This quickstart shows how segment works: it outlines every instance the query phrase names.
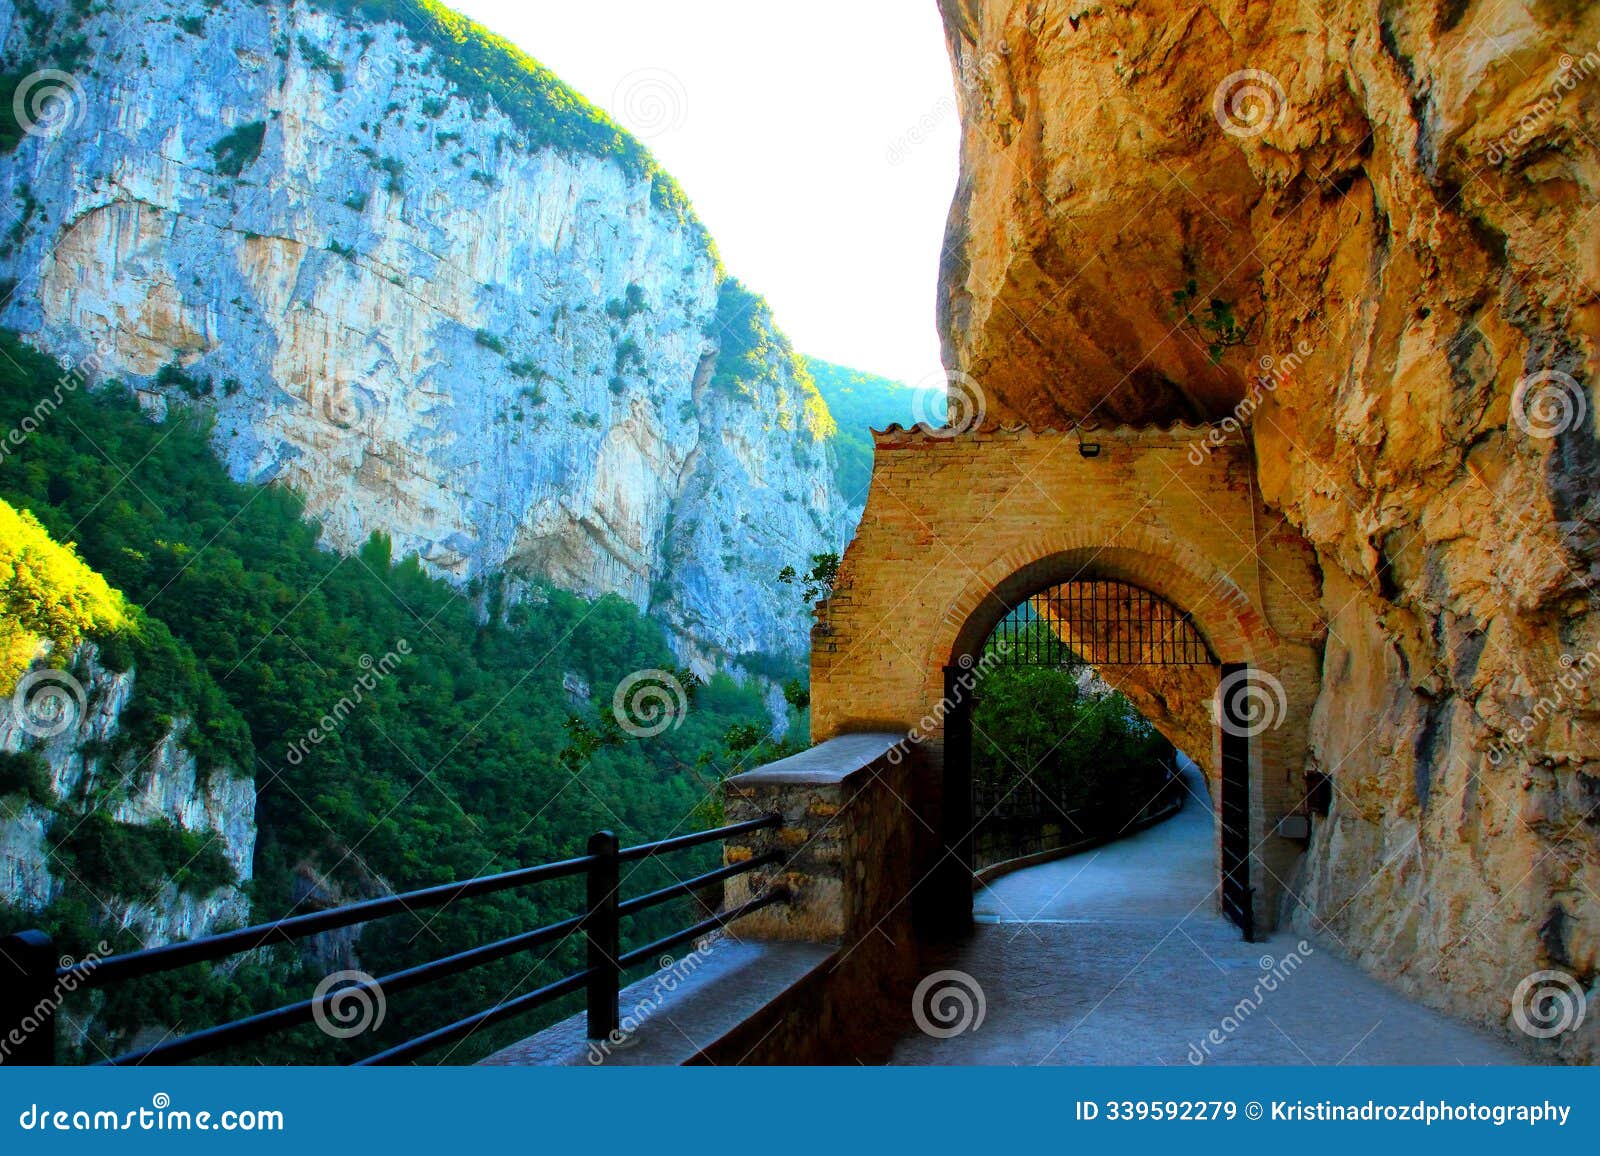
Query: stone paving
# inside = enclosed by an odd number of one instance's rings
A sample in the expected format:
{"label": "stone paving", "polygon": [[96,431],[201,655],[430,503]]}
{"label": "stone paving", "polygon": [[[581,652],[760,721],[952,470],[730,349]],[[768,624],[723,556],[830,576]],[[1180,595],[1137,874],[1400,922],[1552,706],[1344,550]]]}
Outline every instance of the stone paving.
{"label": "stone paving", "polygon": [[[1298,936],[1282,930],[1267,941],[1248,945],[1215,910],[1212,811],[1196,773],[1190,772],[1190,801],[1176,817],[1125,840],[1003,877],[974,897],[978,925],[970,939],[928,961],[926,970],[953,968],[971,975],[983,992],[982,1023],[944,1039],[917,1030],[900,1042],[891,1062],[898,1064],[1518,1064],[1532,1061],[1509,1042],[1420,1006],[1388,988],[1336,954],[1336,945],[1313,940],[1302,953]],[[936,1030],[955,1028],[956,1022],[929,1019]]]}

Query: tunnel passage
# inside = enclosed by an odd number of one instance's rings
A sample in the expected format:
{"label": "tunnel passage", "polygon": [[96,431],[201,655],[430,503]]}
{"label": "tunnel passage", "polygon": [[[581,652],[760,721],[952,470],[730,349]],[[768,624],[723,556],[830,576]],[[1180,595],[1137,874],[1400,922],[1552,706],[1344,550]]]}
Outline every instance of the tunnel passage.
{"label": "tunnel passage", "polygon": [[[919,772],[904,803],[915,846],[913,906],[921,926],[943,931],[971,920],[970,797],[965,759],[971,745],[967,679],[990,637],[1017,608],[1055,621],[1059,645],[1085,659],[1160,656],[1149,631],[1163,623],[1183,624],[1158,644],[1183,650],[1201,641],[1206,662],[1128,662],[1120,687],[1137,708],[1204,769],[1214,800],[1230,808],[1236,886],[1218,891],[1217,904],[1249,932],[1273,928],[1281,895],[1303,846],[1287,823],[1305,809],[1306,728],[1318,688],[1322,635],[1317,571],[1303,539],[1258,502],[1248,445],[1223,445],[1195,455],[1197,429],[1096,430],[1097,453],[1086,455],[1074,435],[1022,429],[967,432],[893,428],[877,436],[874,478],[863,518],[812,634],[812,737],[818,741],[857,731],[900,732],[919,748]],[[1231,728],[1219,725],[1230,700],[1243,712]]]}

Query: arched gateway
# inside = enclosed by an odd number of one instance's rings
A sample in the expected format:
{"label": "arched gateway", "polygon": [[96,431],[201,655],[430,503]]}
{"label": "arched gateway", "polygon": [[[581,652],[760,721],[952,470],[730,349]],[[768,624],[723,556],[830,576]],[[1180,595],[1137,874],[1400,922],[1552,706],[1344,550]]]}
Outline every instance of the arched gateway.
{"label": "arched gateway", "polygon": [[[1153,723],[1200,764],[1220,805],[1218,905],[1246,930],[1271,928],[1301,844],[1296,821],[1305,804],[1306,729],[1317,688],[1321,649],[1317,572],[1303,540],[1258,501],[1248,445],[1200,448],[1201,430],[1095,430],[1093,448],[1071,434],[1007,430],[959,433],[922,428],[878,434],[875,472],[867,508],[812,635],[812,736],[819,741],[856,731],[903,732],[918,749],[918,771],[902,809],[914,849],[912,905],[925,928],[970,921],[970,691],[986,640],[1020,607],[1051,621],[1058,639],[1087,661],[1117,667],[1116,683]],[[1138,608],[1113,611],[1113,597]]]}

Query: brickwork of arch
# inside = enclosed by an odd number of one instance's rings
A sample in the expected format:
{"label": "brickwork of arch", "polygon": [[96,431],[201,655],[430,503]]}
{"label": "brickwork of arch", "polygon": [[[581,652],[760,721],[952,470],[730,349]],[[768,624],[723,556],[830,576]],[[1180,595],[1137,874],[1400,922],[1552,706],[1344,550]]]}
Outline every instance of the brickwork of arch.
{"label": "brickwork of arch", "polygon": [[[977,649],[1006,611],[1048,585],[1077,578],[1126,580],[1188,612],[1219,662],[1243,662],[1272,676],[1284,689],[1284,719],[1251,740],[1253,835],[1259,850],[1260,923],[1272,926],[1272,906],[1299,848],[1273,834],[1280,819],[1301,805],[1308,718],[1319,679],[1318,576],[1309,550],[1258,503],[1248,445],[1221,446],[1199,453],[1195,430],[1097,430],[1098,455],[1083,455],[1073,435],[1012,429],[963,434],[893,429],[878,436],[873,485],[856,537],[846,551],[833,595],[819,610],[812,651],[812,726],[817,741],[856,731],[904,731],[927,749],[929,767],[941,766],[944,667]],[[1209,695],[1197,694],[1194,671],[1182,682],[1143,678],[1136,667],[1122,689],[1175,741],[1212,735]],[[932,785],[911,804],[929,824],[940,804]],[[1188,751],[1204,767],[1215,768],[1217,748]]]}

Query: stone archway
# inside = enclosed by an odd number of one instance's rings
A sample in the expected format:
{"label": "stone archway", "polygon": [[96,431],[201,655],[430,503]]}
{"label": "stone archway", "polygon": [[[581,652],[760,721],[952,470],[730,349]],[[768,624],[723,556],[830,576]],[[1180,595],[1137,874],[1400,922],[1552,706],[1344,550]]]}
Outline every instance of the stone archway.
{"label": "stone archway", "polygon": [[[1282,688],[1281,707],[1238,756],[1247,763],[1254,924],[1266,930],[1275,925],[1279,898],[1302,846],[1290,819],[1303,812],[1307,724],[1318,687],[1322,635],[1317,572],[1304,542],[1258,503],[1248,445],[1203,448],[1194,429],[1094,430],[1095,452],[1087,452],[1075,435],[1011,429],[962,433],[921,428],[878,434],[873,485],[861,524],[843,559],[833,595],[819,608],[812,649],[813,738],[819,741],[856,731],[903,732],[923,751],[922,770],[905,804],[907,824],[915,827],[918,889],[939,891],[934,867],[950,858],[945,844],[947,777],[945,746],[950,717],[960,726],[959,704],[950,703],[945,677],[1020,600],[1056,581],[1117,579],[1146,589],[1190,614],[1221,664],[1246,664]],[[1209,695],[1162,702],[1159,686],[1129,696],[1167,734],[1211,733]],[[1216,784],[1225,752],[1215,743],[1191,753]]]}

